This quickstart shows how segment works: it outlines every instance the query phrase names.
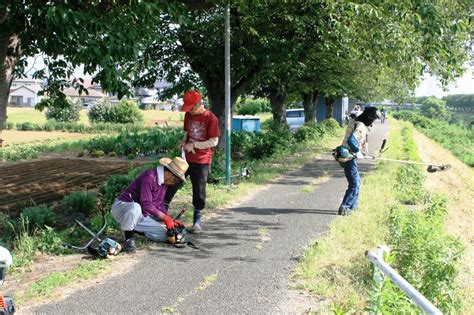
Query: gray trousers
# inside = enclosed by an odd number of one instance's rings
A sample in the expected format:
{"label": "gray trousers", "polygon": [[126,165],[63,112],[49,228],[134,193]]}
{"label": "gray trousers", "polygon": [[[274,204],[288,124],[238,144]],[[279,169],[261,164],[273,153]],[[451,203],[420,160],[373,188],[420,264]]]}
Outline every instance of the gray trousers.
{"label": "gray trousers", "polygon": [[167,238],[167,230],[165,225],[149,217],[143,216],[140,204],[133,202],[124,202],[117,199],[114,202],[112,206],[112,215],[119,224],[120,224],[123,231],[134,231],[144,233],[146,238],[156,242],[166,242]]}

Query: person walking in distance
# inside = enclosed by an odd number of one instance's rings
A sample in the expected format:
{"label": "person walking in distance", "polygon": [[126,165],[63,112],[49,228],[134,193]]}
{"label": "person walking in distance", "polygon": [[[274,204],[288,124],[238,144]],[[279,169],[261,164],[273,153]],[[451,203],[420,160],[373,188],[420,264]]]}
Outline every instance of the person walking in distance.
{"label": "person walking in distance", "polygon": [[[190,177],[192,185],[193,196],[192,201],[194,207],[193,220],[193,225],[189,232],[196,234],[202,232],[201,216],[206,204],[206,191],[207,179],[210,171],[214,150],[218,143],[220,134],[219,126],[219,122],[216,116],[202,105],[202,97],[198,91],[190,90],[185,93],[183,97],[184,102],[181,111],[186,112],[183,127],[185,135],[183,140],[179,147],[184,151],[186,160],[189,165],[186,175]],[[182,182],[167,191],[164,203],[168,206],[177,190],[182,186]]]}

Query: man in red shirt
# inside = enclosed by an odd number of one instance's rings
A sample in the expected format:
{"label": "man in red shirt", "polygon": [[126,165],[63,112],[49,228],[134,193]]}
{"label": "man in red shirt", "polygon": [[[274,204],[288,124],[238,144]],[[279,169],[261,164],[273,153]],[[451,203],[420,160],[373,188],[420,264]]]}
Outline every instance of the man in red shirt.
{"label": "man in red shirt", "polygon": [[[206,201],[206,185],[214,150],[218,143],[220,134],[218,118],[203,106],[201,95],[196,91],[191,90],[186,92],[183,97],[184,102],[181,111],[186,112],[184,120],[184,125],[185,137],[179,147],[185,152],[185,158],[189,165],[186,176],[190,176],[192,185],[194,213],[193,218],[193,226],[190,230],[191,233],[199,233],[202,231],[201,224],[201,217]],[[177,184],[173,189],[168,189],[165,199],[165,204],[168,205],[176,192],[182,184]]]}

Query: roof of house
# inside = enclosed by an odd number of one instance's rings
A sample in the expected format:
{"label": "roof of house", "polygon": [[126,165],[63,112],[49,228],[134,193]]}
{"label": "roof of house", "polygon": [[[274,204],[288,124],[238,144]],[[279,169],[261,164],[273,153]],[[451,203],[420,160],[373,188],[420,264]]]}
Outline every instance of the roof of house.
{"label": "roof of house", "polygon": [[78,91],[73,88],[67,88],[63,90],[63,92],[66,96],[73,97],[81,97],[100,98],[107,97],[107,95],[93,89],[88,89],[88,94],[85,93],[85,92],[80,95]]}
{"label": "roof of house", "polygon": [[12,89],[11,89],[9,93],[11,95],[16,93],[13,92],[17,92],[22,89],[26,89],[36,94],[41,90],[41,86],[33,85],[25,86],[27,85],[23,85],[16,88]]}

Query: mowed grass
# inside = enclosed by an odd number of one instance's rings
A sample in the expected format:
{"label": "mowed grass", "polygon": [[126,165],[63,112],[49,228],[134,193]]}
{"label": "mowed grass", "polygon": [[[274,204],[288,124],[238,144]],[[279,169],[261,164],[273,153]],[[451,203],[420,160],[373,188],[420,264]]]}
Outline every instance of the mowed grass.
{"label": "mowed grass", "polygon": [[[164,125],[167,123],[173,126],[181,126],[184,120],[184,112],[177,112],[158,110],[143,110],[144,121],[147,126],[154,126],[155,124]],[[7,122],[19,123],[28,122],[40,124],[44,124],[46,122],[45,111],[41,112],[33,108],[29,108],[7,107]],[[89,126],[89,122],[86,108],[80,111],[80,122]],[[271,119],[272,115],[271,113],[260,113],[255,116],[260,117],[261,122]]]}
{"label": "mowed grass", "polygon": [[[41,112],[32,108],[28,108],[8,107],[7,110],[7,122],[19,123],[28,122],[40,124],[44,124],[46,122],[45,111]],[[146,126],[152,126],[156,123],[162,124],[166,121],[173,125],[181,124],[184,119],[184,113],[180,112],[176,112],[156,110],[143,110],[144,119]],[[80,122],[89,126],[89,122],[86,109],[82,109],[80,113]]]}

